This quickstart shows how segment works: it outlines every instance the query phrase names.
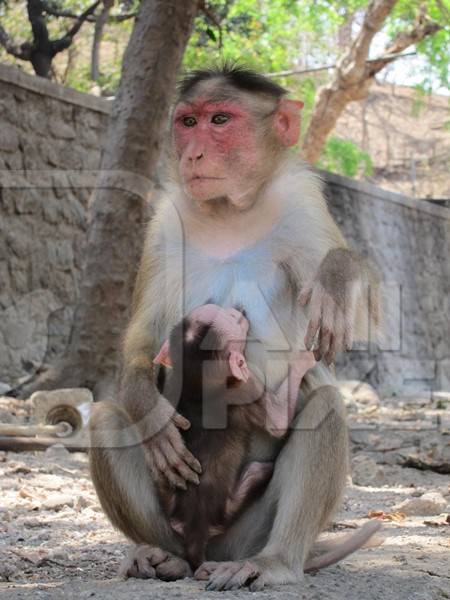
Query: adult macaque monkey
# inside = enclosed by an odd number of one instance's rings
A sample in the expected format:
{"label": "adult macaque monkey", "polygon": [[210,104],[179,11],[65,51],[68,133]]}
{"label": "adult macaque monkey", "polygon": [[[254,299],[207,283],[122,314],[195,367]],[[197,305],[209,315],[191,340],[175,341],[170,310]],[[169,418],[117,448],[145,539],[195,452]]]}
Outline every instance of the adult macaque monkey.
{"label": "adult macaque monkey", "polygon": [[[180,578],[190,573],[180,545],[156,499],[154,479],[165,478],[176,487],[198,483],[202,465],[185,449],[179,429],[190,427],[158,390],[152,360],[176,323],[196,306],[209,302],[224,306],[242,306],[250,323],[247,361],[265,380],[269,389],[276,389],[286,377],[291,350],[313,349],[319,362],[302,380],[297,414],[281,450],[269,435],[260,432],[253,435],[248,461],[275,460],[273,475],[262,497],[250,506],[224,534],[211,540],[206,552],[208,561],[196,571],[196,577],[209,580],[208,589],[234,589],[247,585],[252,589],[300,580],[308,554],[342,496],[347,469],[347,433],[343,404],[327,366],[338,351],[351,347],[354,335],[364,336],[368,320],[366,294],[370,274],[356,254],[348,248],[326,207],[319,179],[287,150],[299,140],[301,103],[286,99],[286,90],[264,77],[244,68],[226,68],[192,73],[181,84],[172,122],[174,181],[150,223],[136,285],[132,317],[125,337],[119,405],[104,402],[96,406],[92,419],[92,475],[102,506],[112,522],[137,544],[123,570],[136,577]],[[376,320],[375,303],[372,299],[372,318]],[[252,347],[251,338],[261,341]]]}

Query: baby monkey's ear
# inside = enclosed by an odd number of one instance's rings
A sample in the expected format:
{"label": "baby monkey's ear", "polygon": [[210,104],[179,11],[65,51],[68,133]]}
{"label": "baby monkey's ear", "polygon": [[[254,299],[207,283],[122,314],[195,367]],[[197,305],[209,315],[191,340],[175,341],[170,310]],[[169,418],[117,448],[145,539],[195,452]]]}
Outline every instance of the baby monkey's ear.
{"label": "baby monkey's ear", "polygon": [[152,362],[155,364],[161,364],[165,366],[170,368],[173,366],[172,361],[170,355],[169,340],[166,340],[163,344],[160,350],[157,355]]}
{"label": "baby monkey's ear", "polygon": [[244,355],[240,352],[234,350],[230,352],[228,360],[231,373],[234,377],[240,381],[247,382],[250,376],[250,372]]}

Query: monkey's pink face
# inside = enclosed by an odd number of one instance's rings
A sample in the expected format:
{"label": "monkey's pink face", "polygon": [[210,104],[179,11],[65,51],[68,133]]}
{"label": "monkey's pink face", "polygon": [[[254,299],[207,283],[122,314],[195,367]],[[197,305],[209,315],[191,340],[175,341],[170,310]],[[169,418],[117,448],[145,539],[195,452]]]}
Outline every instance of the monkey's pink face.
{"label": "monkey's pink face", "polygon": [[212,304],[206,304],[196,308],[189,314],[193,324],[206,325],[212,326],[217,333],[220,339],[222,348],[228,351],[244,352],[249,326],[249,322],[242,312],[234,308],[225,308]]}
{"label": "monkey's pink face", "polygon": [[191,102],[179,104],[175,111],[173,129],[175,146],[179,162],[179,175],[184,189],[188,196],[200,203],[219,198],[226,197],[234,204],[239,205],[239,199],[245,195],[254,181],[255,168],[260,165],[264,157],[256,138],[256,124],[252,115],[239,102],[225,101],[216,102],[200,97]]}

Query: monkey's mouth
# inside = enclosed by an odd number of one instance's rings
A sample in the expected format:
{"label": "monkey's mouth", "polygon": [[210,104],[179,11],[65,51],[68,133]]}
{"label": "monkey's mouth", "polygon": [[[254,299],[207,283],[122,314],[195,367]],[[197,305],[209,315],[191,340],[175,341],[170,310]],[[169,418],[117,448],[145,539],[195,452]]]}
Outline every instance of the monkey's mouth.
{"label": "monkey's mouth", "polygon": [[188,183],[206,181],[216,181],[223,180],[226,178],[207,176],[199,175],[195,175],[188,180]]}

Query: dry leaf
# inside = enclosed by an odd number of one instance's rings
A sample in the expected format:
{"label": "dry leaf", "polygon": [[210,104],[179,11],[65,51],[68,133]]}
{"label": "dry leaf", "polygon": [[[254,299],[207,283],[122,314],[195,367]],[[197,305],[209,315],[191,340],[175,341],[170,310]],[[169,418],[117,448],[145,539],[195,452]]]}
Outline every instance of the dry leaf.
{"label": "dry leaf", "polygon": [[396,522],[403,521],[406,517],[405,513],[400,512],[393,512],[387,513],[381,510],[372,510],[367,514],[371,518],[378,518],[383,520],[392,521],[398,521]]}
{"label": "dry leaf", "polygon": [[21,498],[28,499],[36,500],[38,498],[30,492],[24,487],[19,490],[19,495]]}

